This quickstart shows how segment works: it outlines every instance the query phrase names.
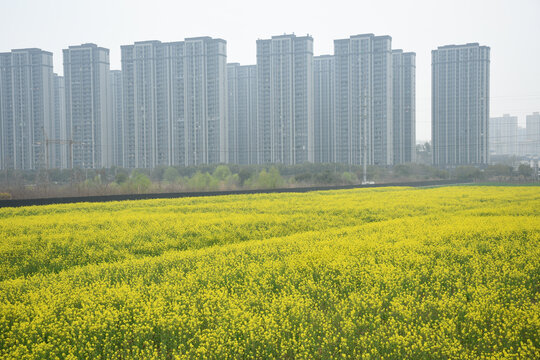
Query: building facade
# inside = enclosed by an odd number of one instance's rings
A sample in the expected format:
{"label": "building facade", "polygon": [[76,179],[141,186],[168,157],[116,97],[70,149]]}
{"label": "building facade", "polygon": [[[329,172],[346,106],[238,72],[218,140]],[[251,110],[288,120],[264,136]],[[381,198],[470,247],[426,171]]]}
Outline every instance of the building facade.
{"label": "building facade", "polygon": [[531,155],[534,156],[540,156],[540,112],[535,112],[532,114],[526,116],[526,136],[527,140],[526,140],[529,144],[528,148]]}
{"label": "building facade", "polygon": [[392,50],[392,56],[393,78],[393,95],[392,99],[393,105],[393,164],[399,164],[415,162],[416,154],[416,111],[415,104],[416,54],[411,52],[404,53],[402,50]]}
{"label": "building facade", "polygon": [[111,70],[109,73],[109,85],[110,87],[109,92],[110,116],[113,126],[112,125],[113,133],[113,165],[120,167],[124,167],[124,154],[123,150],[124,142],[123,104],[123,87],[122,72],[119,70]]}
{"label": "building facade", "polygon": [[520,127],[518,125],[517,134],[517,154],[520,156],[526,156],[531,153],[530,144],[527,140],[527,133],[526,128]]}
{"label": "building facade", "polygon": [[509,114],[505,114],[501,117],[489,118],[489,151],[490,155],[518,155],[518,120],[516,116],[510,116]]}
{"label": "building facade", "polygon": [[336,161],[341,163],[358,164],[391,165],[393,161],[393,140],[392,63],[391,36],[375,36],[371,34],[354,35],[347,39],[334,40],[335,72],[335,125]]}
{"label": "building facade", "polygon": [[228,99],[229,163],[238,164],[257,164],[257,141],[258,137],[257,118],[257,69],[255,65],[242,66],[237,63],[232,63],[227,65]]}
{"label": "building facade", "polygon": [[228,159],[227,91],[226,41],[221,39],[213,39],[209,37],[201,37],[185,39],[184,65],[185,113],[185,137],[187,165],[226,163]]}
{"label": "building facade", "polygon": [[258,122],[258,163],[262,164],[271,163],[282,163],[288,165],[314,161],[313,74],[313,40],[311,36],[298,37],[294,35],[274,36],[270,39],[257,40]]}
{"label": "building facade", "polygon": [[335,130],[334,107],[335,71],[335,64],[334,57],[329,55],[313,57],[314,85],[314,162],[325,163],[335,162]]}
{"label": "building facade", "polygon": [[72,165],[76,168],[98,168],[109,167],[113,165],[113,125],[110,118],[109,91],[109,50],[93,44],[83,44],[76,46],[71,46],[63,51],[67,128],[67,134],[73,142],[72,149]]}
{"label": "building facade", "polygon": [[471,44],[442,46],[432,52],[432,125],[433,159],[434,166],[449,167],[463,165],[486,165],[489,160],[489,130],[488,126],[489,112],[490,48],[476,43]]}
{"label": "building facade", "polygon": [[186,39],[180,42],[162,43],[158,41],[145,41],[121,47],[124,109],[124,137],[123,152],[125,168],[151,168],[162,165],[197,165],[201,164],[227,162],[228,154],[226,71],[226,44],[225,40],[202,37]]}
{"label": "building facade", "polygon": [[171,134],[169,130],[169,106],[168,85],[169,77],[167,71],[168,46],[158,41],[145,41],[121,47],[122,71],[124,94],[123,92],[124,112],[124,139],[121,151],[124,155],[124,166],[128,168],[151,168],[161,165],[170,165],[170,138]]}
{"label": "building facade", "polygon": [[47,147],[46,139],[53,135],[54,117],[54,101],[53,62],[52,53],[36,49],[19,49],[6,53],[0,53],[0,164],[2,169],[32,170],[51,166],[52,158]]}
{"label": "building facade", "polygon": [[71,164],[71,145],[67,135],[67,125],[65,99],[65,88],[64,77],[54,74],[54,119],[49,148],[51,152],[51,167],[56,168],[68,168]]}

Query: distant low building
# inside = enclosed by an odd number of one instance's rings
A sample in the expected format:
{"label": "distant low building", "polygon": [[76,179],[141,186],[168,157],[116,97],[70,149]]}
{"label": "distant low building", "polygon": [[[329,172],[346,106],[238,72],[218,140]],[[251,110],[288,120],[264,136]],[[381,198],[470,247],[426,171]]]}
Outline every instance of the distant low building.
{"label": "distant low building", "polygon": [[525,156],[530,153],[529,149],[529,145],[527,141],[527,135],[526,128],[520,127],[518,127],[517,132],[517,155],[520,156]]}
{"label": "distant low building", "polygon": [[489,147],[491,155],[518,155],[518,120],[516,116],[510,116],[509,114],[505,114],[501,117],[490,118],[489,123]]}
{"label": "distant low building", "polygon": [[540,112],[535,112],[532,114],[526,116],[526,140],[528,144],[528,148],[530,155],[535,156],[540,156]]}

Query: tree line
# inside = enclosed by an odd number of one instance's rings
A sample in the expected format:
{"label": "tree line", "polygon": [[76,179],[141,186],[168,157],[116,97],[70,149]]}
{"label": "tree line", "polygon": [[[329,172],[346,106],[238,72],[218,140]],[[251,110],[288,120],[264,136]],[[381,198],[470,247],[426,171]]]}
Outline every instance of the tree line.
{"label": "tree line", "polygon": [[[0,172],[0,199],[61,196],[99,195],[162,192],[205,191],[248,189],[266,189],[320,185],[351,185],[361,183],[364,175],[362,167],[356,165],[307,163],[298,165],[287,166],[279,164],[266,166],[258,165],[227,165],[223,164],[182,167],[165,166],[152,169],[125,169],[121,168],[97,169],[58,169],[29,171],[5,170]],[[471,166],[462,166],[451,169],[441,169],[425,164],[410,163],[396,165],[392,167],[367,166],[366,178],[377,183],[406,181],[443,180],[455,179],[460,180],[509,182],[530,182],[536,179],[533,169],[528,165],[522,164],[516,169],[512,166],[501,164],[488,166],[483,169]]]}

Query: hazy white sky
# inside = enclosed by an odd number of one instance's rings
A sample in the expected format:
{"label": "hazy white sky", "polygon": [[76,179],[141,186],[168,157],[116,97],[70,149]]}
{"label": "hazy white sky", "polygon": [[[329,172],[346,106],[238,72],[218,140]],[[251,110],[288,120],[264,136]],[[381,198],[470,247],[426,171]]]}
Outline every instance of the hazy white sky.
{"label": "hazy white sky", "polygon": [[62,49],[89,41],[110,49],[111,69],[120,69],[120,45],[146,40],[177,41],[187,37],[204,36],[220,37],[227,41],[228,62],[256,64],[256,39],[285,33],[310,34],[314,37],[315,55],[333,54],[333,40],[363,33],[392,36],[393,47],[417,53],[417,139],[422,140],[431,138],[430,122],[431,50],[443,45],[475,42],[491,47],[491,117],[508,113],[518,116],[520,124],[525,124],[525,115],[540,110],[540,0],[370,0],[293,1],[277,0],[262,1],[252,0],[173,1],[169,0],[0,0],[0,52],[18,48],[37,47],[54,53],[55,72],[62,74]]}

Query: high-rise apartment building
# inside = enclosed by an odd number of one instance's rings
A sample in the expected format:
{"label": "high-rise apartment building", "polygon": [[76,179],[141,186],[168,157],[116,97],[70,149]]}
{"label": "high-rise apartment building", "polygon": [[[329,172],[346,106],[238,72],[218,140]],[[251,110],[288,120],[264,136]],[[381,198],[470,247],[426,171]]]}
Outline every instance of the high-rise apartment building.
{"label": "high-rise apartment building", "polygon": [[150,168],[161,165],[197,165],[201,164],[227,162],[228,158],[227,106],[226,59],[226,42],[221,39],[213,39],[209,37],[188,38],[181,42],[163,43],[156,41],[137,42],[133,45],[122,46],[122,65],[124,113],[124,142],[123,146],[124,166],[130,168]]}
{"label": "high-rise apartment building", "polygon": [[314,82],[314,161],[321,163],[330,163],[335,161],[335,139],[334,102],[335,72],[334,68],[335,64],[334,57],[330,55],[316,56],[313,61]]}
{"label": "high-rise apartment building", "polygon": [[0,163],[2,169],[14,169],[27,170],[50,167],[51,157],[48,153],[46,138],[52,136],[54,116],[54,101],[53,64],[52,53],[36,49],[20,49],[5,53],[0,53]]}
{"label": "high-rise apartment building", "polygon": [[113,131],[113,162],[115,166],[124,167],[124,158],[123,147],[125,134],[124,134],[123,111],[123,87],[122,72],[118,70],[111,70],[109,73],[109,84],[110,88],[109,93],[109,101],[111,114],[110,114],[113,125],[112,127]]}
{"label": "high-rise apartment building", "polygon": [[294,35],[280,35],[267,39],[257,40],[257,70],[258,92],[258,162],[262,164],[269,163],[282,163],[288,165],[314,161],[314,152],[313,85],[313,38],[309,36],[298,37]]}
{"label": "high-rise apartment building", "polygon": [[432,123],[433,163],[438,166],[479,165],[487,164],[489,159],[488,145],[489,133],[488,123],[489,115],[490,48],[486,46],[480,46],[477,42],[463,45],[452,45],[444,46],[432,51]]}
{"label": "high-rise apartment building", "polygon": [[109,167],[113,165],[113,125],[110,119],[109,94],[109,50],[93,44],[83,44],[78,46],[71,46],[63,51],[64,73],[66,101],[67,135],[73,140],[72,151],[72,162],[74,167],[85,168],[96,168]]}
{"label": "high-rise apartment building", "polygon": [[409,163],[415,161],[416,153],[416,132],[415,121],[416,117],[415,98],[415,91],[416,67],[415,62],[416,58],[416,54],[411,52],[404,52],[401,50],[392,50],[392,56],[393,78],[393,148],[393,164]]}
{"label": "high-rise apartment building", "polygon": [[242,66],[237,63],[232,63],[227,65],[228,75],[227,74],[228,88],[228,100],[229,162],[235,164],[257,164],[258,159],[257,154],[257,141],[258,137],[257,120],[257,69],[255,65]]}
{"label": "high-rise apartment building", "polygon": [[71,156],[70,151],[71,145],[67,135],[67,128],[65,98],[65,88],[64,77],[54,74],[53,80],[54,82],[54,119],[49,141],[50,143],[49,148],[51,152],[51,167],[56,168],[66,168],[70,167]]}
{"label": "high-rise apartment building", "polygon": [[168,97],[170,77],[168,73],[169,46],[158,41],[143,41],[130,45],[121,46],[121,53],[123,85],[124,122],[123,126],[125,143],[122,140],[123,165],[128,168],[151,168],[161,165],[171,165],[171,139],[174,135],[169,126],[179,124],[170,124],[169,107],[170,98]]}
{"label": "high-rise apartment building", "polygon": [[491,155],[518,155],[518,120],[516,116],[510,116],[509,114],[505,114],[501,117],[491,118],[489,120],[489,151]]}
{"label": "high-rise apartment building", "polygon": [[375,36],[371,34],[354,35],[347,39],[334,40],[335,74],[335,154],[337,162],[353,164],[360,164],[391,165],[393,161],[393,142],[392,61],[391,36]]}
{"label": "high-rise apartment building", "polygon": [[187,155],[187,165],[196,165],[204,163],[226,163],[228,159],[228,127],[227,120],[226,41],[221,39],[213,39],[209,37],[185,38],[184,75],[186,101],[185,108],[186,127],[185,127]]}
{"label": "high-rise apartment building", "polygon": [[526,116],[526,133],[527,141],[529,144],[528,148],[531,155],[536,156],[540,156],[540,112],[535,112],[532,114]]}

